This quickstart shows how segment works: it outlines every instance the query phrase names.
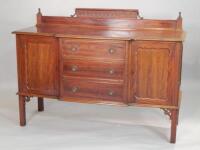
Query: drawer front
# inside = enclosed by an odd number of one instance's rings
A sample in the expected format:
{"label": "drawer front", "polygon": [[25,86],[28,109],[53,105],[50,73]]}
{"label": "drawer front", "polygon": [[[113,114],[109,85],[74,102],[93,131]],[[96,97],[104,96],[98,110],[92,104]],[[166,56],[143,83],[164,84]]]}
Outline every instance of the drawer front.
{"label": "drawer front", "polygon": [[63,61],[63,75],[77,76],[88,77],[104,78],[115,79],[123,79],[124,71],[124,63],[123,61],[109,62],[105,62],[94,60],[96,61],[89,60],[85,61],[87,60],[71,59],[67,59]]}
{"label": "drawer front", "polygon": [[65,57],[90,57],[101,58],[106,59],[104,58],[115,59],[124,59],[125,55],[125,43],[124,41],[120,41],[102,40],[80,40],[78,39],[74,40],[62,38],[61,40],[60,38],[60,42],[62,53],[62,55]]}
{"label": "drawer front", "polygon": [[90,98],[106,100],[111,101],[116,101],[120,102],[123,101],[123,84],[118,82],[119,83],[115,82],[111,83],[100,81],[102,80],[89,80],[78,78],[68,77],[64,77],[63,80],[61,93],[61,97],[67,97],[86,98]]}

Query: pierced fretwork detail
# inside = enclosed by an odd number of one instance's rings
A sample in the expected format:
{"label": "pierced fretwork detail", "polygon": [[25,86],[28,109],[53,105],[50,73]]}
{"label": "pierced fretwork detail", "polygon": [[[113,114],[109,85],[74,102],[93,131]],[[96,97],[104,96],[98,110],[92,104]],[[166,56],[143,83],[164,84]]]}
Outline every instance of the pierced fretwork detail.
{"label": "pierced fretwork detail", "polygon": [[171,111],[169,109],[165,108],[159,108],[164,111],[164,114],[168,116],[171,121]]}
{"label": "pierced fretwork detail", "polygon": [[75,12],[74,14],[70,15],[70,17],[76,17],[77,16]]}
{"label": "pierced fretwork detail", "polygon": [[27,96],[25,98],[26,103],[27,102],[29,102],[31,97]]}

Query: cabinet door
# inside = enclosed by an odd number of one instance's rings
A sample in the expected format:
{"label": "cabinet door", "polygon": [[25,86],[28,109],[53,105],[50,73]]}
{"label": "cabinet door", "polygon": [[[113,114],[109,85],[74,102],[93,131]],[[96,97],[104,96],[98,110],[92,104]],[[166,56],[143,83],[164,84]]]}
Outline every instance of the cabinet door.
{"label": "cabinet door", "polygon": [[162,105],[175,105],[174,100],[174,94],[176,94],[178,86],[178,74],[179,76],[178,69],[179,62],[178,57],[178,50],[175,43],[169,42],[141,41],[133,42],[132,57],[132,77],[131,75],[132,81],[132,101],[139,104]]}
{"label": "cabinet door", "polygon": [[58,94],[58,82],[59,84],[58,75],[58,50],[56,45],[56,39],[52,37],[34,36],[21,36],[20,39],[21,39],[21,43],[23,46],[22,55],[20,56],[24,57],[19,59],[23,59],[24,64],[21,64],[24,69],[23,71],[25,76],[20,78],[24,80],[25,80],[24,83],[26,91],[32,94],[46,95],[55,96]]}

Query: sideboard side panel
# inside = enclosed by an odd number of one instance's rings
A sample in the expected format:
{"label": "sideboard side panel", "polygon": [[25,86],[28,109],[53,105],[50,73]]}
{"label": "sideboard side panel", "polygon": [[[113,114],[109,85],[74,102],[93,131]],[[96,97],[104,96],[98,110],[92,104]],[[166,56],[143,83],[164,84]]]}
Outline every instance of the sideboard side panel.
{"label": "sideboard side panel", "polygon": [[18,81],[18,92],[23,93],[27,93],[26,83],[25,74],[25,58],[24,60],[25,56],[25,49],[24,51],[25,47],[26,40],[23,36],[19,35],[16,35],[16,47],[17,61],[17,65]]}
{"label": "sideboard side panel", "polygon": [[20,92],[25,93],[29,93],[37,95],[58,96],[59,91],[58,86],[59,81],[58,78],[58,54],[57,41],[56,39],[52,37],[34,36],[29,36],[21,35],[17,37],[19,45],[17,50],[18,58],[18,62],[19,82]]}
{"label": "sideboard side panel", "polygon": [[138,104],[161,105],[176,105],[177,100],[175,96],[179,88],[177,84],[178,80],[178,73],[175,73],[179,66],[176,64],[180,62],[178,58],[179,54],[177,53],[176,42],[170,42],[148,41],[133,41],[132,55],[131,59],[132,59],[132,97],[132,101]]}

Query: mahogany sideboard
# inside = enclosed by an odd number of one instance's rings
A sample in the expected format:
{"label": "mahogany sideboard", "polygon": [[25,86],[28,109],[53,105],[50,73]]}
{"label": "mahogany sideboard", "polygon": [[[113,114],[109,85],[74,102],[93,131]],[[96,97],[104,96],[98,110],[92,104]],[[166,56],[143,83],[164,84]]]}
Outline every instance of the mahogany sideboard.
{"label": "mahogany sideboard", "polygon": [[139,16],[138,10],[108,9],[95,9],[77,8],[74,15],[69,17],[55,16],[43,16],[40,10],[37,14],[37,22],[36,26],[12,32],[16,35],[18,83],[20,126],[26,125],[26,115],[25,104],[33,97],[38,97],[38,111],[44,111],[43,98],[50,98],[65,101],[88,103],[130,106],[154,107],[162,109],[171,120],[171,135],[170,142],[175,144],[176,138],[176,129],[177,129],[181,95],[180,91],[183,42],[185,33],[182,29],[182,19],[181,12],[176,20],[165,20],[145,19]]}

